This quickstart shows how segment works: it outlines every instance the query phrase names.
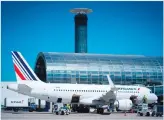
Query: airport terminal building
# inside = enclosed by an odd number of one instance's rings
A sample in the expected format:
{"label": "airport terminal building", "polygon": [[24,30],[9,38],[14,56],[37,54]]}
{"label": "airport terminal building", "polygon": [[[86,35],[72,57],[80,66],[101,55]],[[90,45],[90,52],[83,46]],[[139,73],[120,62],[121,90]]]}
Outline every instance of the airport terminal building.
{"label": "airport terminal building", "polygon": [[56,83],[68,83],[89,84],[108,84],[107,78],[106,76],[108,73],[115,84],[145,84],[147,83],[162,84],[163,80],[163,58],[161,57],[148,57],[140,55],[114,55],[102,54],[70,53],[66,53],[46,52],[40,52],[37,57],[35,68],[35,72],[39,78],[45,82]]}

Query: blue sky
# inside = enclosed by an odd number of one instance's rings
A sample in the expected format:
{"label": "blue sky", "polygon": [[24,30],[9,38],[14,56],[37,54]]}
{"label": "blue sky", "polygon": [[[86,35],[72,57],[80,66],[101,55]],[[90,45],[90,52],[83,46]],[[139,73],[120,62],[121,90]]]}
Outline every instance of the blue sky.
{"label": "blue sky", "polygon": [[88,53],[113,54],[139,54],[147,56],[162,56],[163,28],[163,18],[162,14],[163,10],[163,2],[54,2],[6,2],[1,2],[1,12],[2,40],[1,45],[2,43],[2,81],[15,81],[15,75],[11,55],[11,50],[19,51],[21,52],[32,68],[34,68],[34,66],[37,54],[42,51],[45,52],[74,52],[74,15],[68,11],[73,8],[89,8],[93,9],[93,13],[88,15]]}

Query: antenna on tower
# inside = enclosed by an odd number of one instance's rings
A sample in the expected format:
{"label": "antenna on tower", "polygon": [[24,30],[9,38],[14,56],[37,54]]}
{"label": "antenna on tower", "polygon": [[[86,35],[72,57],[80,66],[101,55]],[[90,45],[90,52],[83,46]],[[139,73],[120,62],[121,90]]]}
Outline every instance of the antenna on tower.
{"label": "antenna on tower", "polygon": [[70,12],[76,14],[88,14],[94,11],[91,10],[93,9],[83,8],[73,8],[75,9],[71,9]]}

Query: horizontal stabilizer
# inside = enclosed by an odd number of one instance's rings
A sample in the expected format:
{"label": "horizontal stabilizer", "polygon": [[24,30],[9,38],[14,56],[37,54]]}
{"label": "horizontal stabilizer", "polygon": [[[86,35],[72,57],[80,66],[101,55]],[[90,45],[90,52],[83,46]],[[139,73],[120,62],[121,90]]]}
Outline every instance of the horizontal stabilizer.
{"label": "horizontal stabilizer", "polygon": [[18,84],[18,89],[20,92],[20,93],[24,92],[25,93],[30,93],[32,89],[32,88],[25,84]]}

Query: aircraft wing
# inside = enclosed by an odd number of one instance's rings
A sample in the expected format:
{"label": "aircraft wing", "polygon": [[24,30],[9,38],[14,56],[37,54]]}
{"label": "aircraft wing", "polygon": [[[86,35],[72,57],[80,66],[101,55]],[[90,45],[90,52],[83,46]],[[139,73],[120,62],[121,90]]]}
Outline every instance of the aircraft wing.
{"label": "aircraft wing", "polygon": [[85,103],[88,101],[91,101],[95,103],[100,102],[105,103],[109,103],[111,99],[112,100],[116,100],[116,93],[111,90],[109,91],[103,95],[98,97],[96,96],[97,97],[92,97],[85,99],[83,99],[79,100]]}
{"label": "aircraft wing", "polygon": [[109,75],[107,75],[108,83],[109,81],[109,87],[112,89],[105,94],[101,96],[103,97],[100,97],[100,100],[104,100],[105,102],[109,102],[110,99],[114,99],[115,101],[117,94],[117,90],[118,90],[115,86]]}
{"label": "aircraft wing", "polygon": [[111,98],[112,99],[115,100],[116,98],[116,92],[111,90],[109,91],[105,94],[101,96],[103,97],[100,97],[100,100],[104,100],[105,102],[109,102]]}

